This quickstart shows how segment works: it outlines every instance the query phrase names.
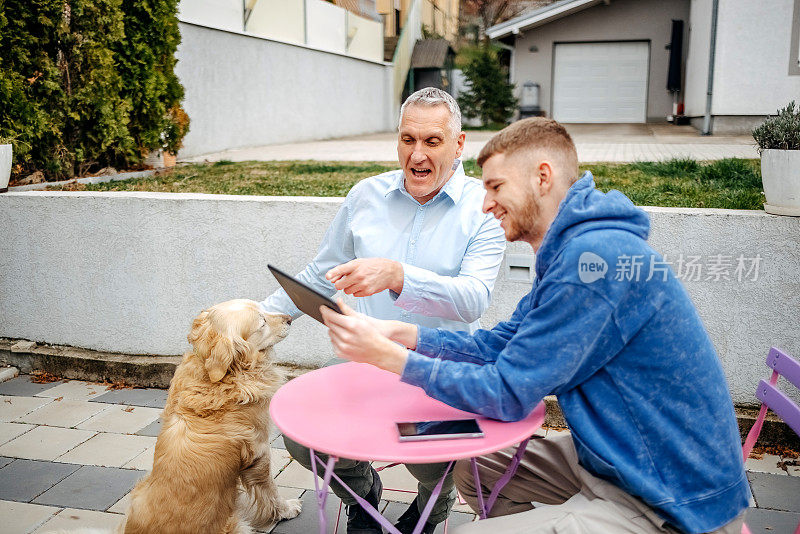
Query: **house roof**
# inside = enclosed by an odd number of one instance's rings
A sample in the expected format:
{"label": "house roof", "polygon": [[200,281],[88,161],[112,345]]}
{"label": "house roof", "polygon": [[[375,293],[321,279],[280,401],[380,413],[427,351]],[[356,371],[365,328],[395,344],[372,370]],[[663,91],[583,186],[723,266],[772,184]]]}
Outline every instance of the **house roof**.
{"label": "house roof", "polygon": [[423,40],[417,40],[414,47],[411,60],[411,68],[443,68],[449,54],[454,54],[449,42],[445,39],[427,39]]}
{"label": "house roof", "polygon": [[487,29],[486,33],[490,39],[495,39],[506,36],[510,34],[518,34],[520,31],[549,23],[556,19],[564,17],[601,3],[610,3],[610,0],[561,0],[548,5],[528,12],[497,25],[492,26]]}

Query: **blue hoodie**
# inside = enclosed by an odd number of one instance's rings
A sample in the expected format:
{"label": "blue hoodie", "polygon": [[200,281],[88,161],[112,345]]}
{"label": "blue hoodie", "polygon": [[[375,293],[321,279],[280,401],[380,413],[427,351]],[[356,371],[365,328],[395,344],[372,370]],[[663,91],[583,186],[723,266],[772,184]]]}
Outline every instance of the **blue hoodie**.
{"label": "blue hoodie", "polygon": [[480,330],[474,334],[420,328],[416,353],[411,351],[401,380],[423,388],[427,394],[454,407],[507,422],[524,418],[547,395],[556,394],[572,434],[582,467],[643,500],[673,526],[691,533],[714,531],[731,521],[748,506],[749,490],[743,467],[738,429],[727,384],[717,354],[688,295],[660,255],[648,246],[649,218],[618,190],[605,194],[595,189],[592,176],[587,173],[570,188],[536,255],[536,277],[531,291],[521,300],[511,318],[490,330]]}

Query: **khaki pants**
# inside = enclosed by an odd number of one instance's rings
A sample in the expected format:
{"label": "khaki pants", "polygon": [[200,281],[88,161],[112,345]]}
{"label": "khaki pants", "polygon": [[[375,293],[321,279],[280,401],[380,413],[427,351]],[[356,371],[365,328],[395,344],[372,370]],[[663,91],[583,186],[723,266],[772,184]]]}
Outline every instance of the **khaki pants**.
{"label": "khaki pants", "polygon": [[[470,534],[484,532],[495,534],[601,534],[605,533],[658,534],[679,532],[669,525],[641,500],[628,494],[614,485],[594,476],[579,465],[576,451],[570,435],[565,432],[547,438],[531,439],[515,475],[501,491],[488,519],[467,524],[453,530],[453,534]],[[497,480],[502,477],[516,450],[512,448],[478,459],[478,469],[485,499]],[[454,472],[456,487],[474,511],[478,509],[476,489],[469,461],[459,461]],[[722,534],[740,534],[744,516],[743,512],[739,517],[714,533]]]}

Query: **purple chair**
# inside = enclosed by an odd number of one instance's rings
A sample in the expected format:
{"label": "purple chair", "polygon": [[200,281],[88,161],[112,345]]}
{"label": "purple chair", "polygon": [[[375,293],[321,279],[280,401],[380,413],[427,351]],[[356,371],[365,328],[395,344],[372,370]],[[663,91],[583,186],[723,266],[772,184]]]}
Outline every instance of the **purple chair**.
{"label": "purple chair", "polygon": [[[746,437],[743,447],[743,459],[746,461],[760,434],[765,416],[768,408],[772,410],[800,437],[800,407],[776,387],[778,377],[782,376],[800,390],[800,363],[789,355],[773,346],[769,351],[766,361],[767,366],[774,370],[768,382],[761,379],[756,391],[756,396],[762,403],[757,419]],[[741,534],[752,534],[747,526],[743,525]],[[800,534],[800,524],[798,524],[794,534]]]}

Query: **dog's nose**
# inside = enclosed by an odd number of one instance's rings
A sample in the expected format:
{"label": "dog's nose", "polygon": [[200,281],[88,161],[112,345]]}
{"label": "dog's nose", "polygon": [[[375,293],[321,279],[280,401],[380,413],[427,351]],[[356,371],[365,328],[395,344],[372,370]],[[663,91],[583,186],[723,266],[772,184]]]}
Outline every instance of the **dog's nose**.
{"label": "dog's nose", "polygon": [[287,326],[288,325],[291,325],[292,321],[291,317],[288,317],[286,321]]}

